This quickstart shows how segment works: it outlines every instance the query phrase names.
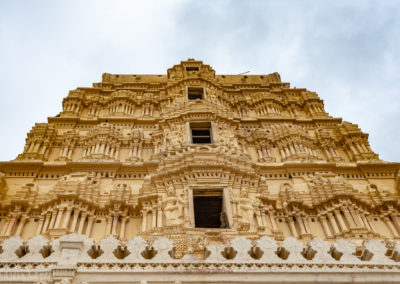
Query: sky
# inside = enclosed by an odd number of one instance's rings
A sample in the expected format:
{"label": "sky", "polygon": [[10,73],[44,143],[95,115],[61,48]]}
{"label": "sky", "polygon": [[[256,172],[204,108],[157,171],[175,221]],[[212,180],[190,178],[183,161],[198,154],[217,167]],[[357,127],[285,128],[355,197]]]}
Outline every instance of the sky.
{"label": "sky", "polygon": [[133,74],[166,74],[167,69],[183,60],[194,58],[212,66],[217,74],[237,74],[248,71],[252,74],[265,74],[278,72],[284,82],[290,82],[292,87],[305,88],[318,93],[330,115],[359,125],[362,130],[370,134],[369,139],[372,149],[385,161],[400,162],[400,29],[400,1],[395,0],[373,1],[366,0],[354,1],[254,1],[229,0],[175,1],[124,1],[120,0],[100,1],[40,1],[1,0],[0,8],[0,162],[14,159],[22,152],[27,134],[35,123],[46,122],[48,117],[57,115],[62,110],[62,99],[67,96],[69,90],[79,87],[89,87],[95,82],[100,82],[102,73]]}

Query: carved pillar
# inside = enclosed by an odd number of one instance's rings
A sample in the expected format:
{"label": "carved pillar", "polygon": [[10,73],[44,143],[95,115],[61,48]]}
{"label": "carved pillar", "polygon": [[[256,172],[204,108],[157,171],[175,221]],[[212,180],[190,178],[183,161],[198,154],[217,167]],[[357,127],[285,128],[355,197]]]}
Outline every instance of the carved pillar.
{"label": "carved pillar", "polygon": [[43,216],[40,216],[37,228],[35,232],[35,235],[40,235],[42,230],[44,221],[46,217],[46,215],[41,215]]}
{"label": "carved pillar", "polygon": [[148,211],[146,210],[142,210],[142,232],[145,232],[146,231],[147,223],[147,215]]}
{"label": "carved pillar", "polygon": [[307,234],[312,234],[311,230],[309,226],[309,221],[308,217],[305,217],[304,219],[303,217],[303,221],[306,229]]}
{"label": "carved pillar", "polygon": [[76,226],[80,211],[78,210],[74,210],[74,215],[70,230],[71,232],[75,232]]}
{"label": "carved pillar", "polygon": [[321,216],[320,215],[319,220],[321,223],[324,231],[327,238],[332,238],[333,236],[330,229],[327,221],[326,216]]}
{"label": "carved pillar", "polygon": [[290,143],[289,146],[290,151],[293,156],[294,154],[295,156],[296,152],[294,148],[292,143]]}
{"label": "carved pillar", "polygon": [[95,217],[94,219],[94,216],[89,216],[88,219],[88,223],[85,233],[86,236],[90,237],[91,232]]}
{"label": "carved pillar", "polygon": [[330,160],[331,159],[331,155],[328,149],[326,148],[324,148],[325,152],[327,156],[327,159]]}
{"label": "carved pillar", "polygon": [[363,227],[363,223],[358,211],[356,210],[352,207],[350,207],[350,211],[357,226],[359,227]]}
{"label": "carved pillar", "polygon": [[331,212],[327,213],[327,215],[328,217],[334,232],[335,237],[336,236],[340,235],[340,232],[337,224],[335,218]]}
{"label": "carved pillar", "polygon": [[28,220],[28,217],[26,216],[22,216],[20,219],[20,221],[17,227],[15,234],[16,236],[20,236],[27,220]]}
{"label": "carved pillar", "polygon": [[113,219],[111,217],[107,216],[106,219],[107,224],[106,229],[106,236],[107,236],[111,233],[112,227],[112,221]]}
{"label": "carved pillar", "polygon": [[349,146],[353,154],[357,155],[358,153],[358,152],[355,147],[351,144]]}
{"label": "carved pillar", "polygon": [[6,233],[5,231],[5,236],[10,236],[10,235],[15,224],[17,216],[16,218],[16,216],[12,216],[7,228]]}
{"label": "carved pillar", "polygon": [[258,148],[257,151],[259,160],[262,160],[263,157],[262,152],[260,148]]}
{"label": "carved pillar", "polygon": [[37,153],[41,144],[41,142],[37,142],[35,145],[34,149],[33,150],[34,153]]}
{"label": "carved pillar", "polygon": [[364,151],[360,144],[360,142],[358,142],[355,144],[357,148],[357,150],[361,153],[365,152]]}
{"label": "carved pillar", "polygon": [[291,233],[293,237],[298,238],[298,235],[295,225],[293,218],[294,217],[288,217],[287,219]]}
{"label": "carved pillar", "polygon": [[32,141],[29,146],[29,147],[27,151],[29,153],[31,153],[35,144],[33,141]]}
{"label": "carved pillar", "polygon": [[52,215],[51,213],[47,213],[45,216],[45,221],[43,226],[41,230],[41,234],[45,233],[47,230],[50,223],[51,215]]}
{"label": "carved pillar", "polygon": [[269,215],[272,227],[272,232],[278,232],[278,229],[276,221],[274,214],[274,212],[273,211],[269,211],[268,214]]}
{"label": "carved pillar", "polygon": [[350,229],[355,228],[356,226],[355,222],[354,222],[353,218],[350,213],[350,212],[347,207],[342,207],[342,212],[343,212],[347,222],[348,222]]}
{"label": "carved pillar", "polygon": [[55,227],[53,228],[59,228],[61,220],[63,214],[64,208],[60,208],[59,210],[58,208],[57,218],[56,216]]}
{"label": "carved pillar", "polygon": [[291,157],[291,153],[288,148],[288,145],[285,145],[284,148],[286,155],[287,158],[290,158]]}
{"label": "carved pillar", "polygon": [[255,213],[257,220],[258,229],[264,229],[265,227],[264,213],[263,211],[265,210],[261,209],[258,209],[254,211],[256,212]]}
{"label": "carved pillar", "polygon": [[109,156],[110,150],[110,144],[108,143],[106,143],[105,151],[105,155],[108,156]]}
{"label": "carved pillar", "polygon": [[346,225],[340,212],[340,210],[334,210],[335,215],[339,223],[339,225],[343,233],[347,233],[349,230]]}
{"label": "carved pillar", "polygon": [[299,215],[295,217],[297,218],[296,219],[299,225],[300,232],[300,236],[304,235],[306,234],[306,230],[301,216]]}
{"label": "carved pillar", "polygon": [[372,231],[372,229],[364,213],[361,213],[360,216],[364,224],[367,229]]}
{"label": "carved pillar", "polygon": [[65,146],[63,150],[60,155],[60,157],[66,157],[67,156],[68,146]]}
{"label": "carved pillar", "polygon": [[126,223],[128,219],[126,216],[123,216],[122,218],[120,231],[119,235],[119,239],[122,240],[126,239],[125,238],[125,231]]}
{"label": "carved pillar", "polygon": [[64,220],[63,221],[62,228],[67,228],[70,218],[72,209],[71,208],[67,208]]}
{"label": "carved pillar", "polygon": [[72,159],[72,154],[73,150],[71,149],[69,149],[67,158],[70,160]]}
{"label": "carved pillar", "polygon": [[57,210],[52,210],[51,215],[50,223],[49,225],[49,229],[55,228],[54,227],[55,223],[58,210],[56,209]]}
{"label": "carved pillar", "polygon": [[138,158],[141,159],[142,159],[142,148],[143,148],[141,144],[140,143],[138,150]]}
{"label": "carved pillar", "polygon": [[157,210],[157,227],[162,227],[163,225],[163,213],[160,207]]}
{"label": "carved pillar", "polygon": [[83,227],[86,220],[87,213],[82,213],[81,216],[78,229],[77,233],[80,234],[82,234]]}
{"label": "carved pillar", "polygon": [[39,154],[44,154],[47,149],[47,145],[45,145],[43,144],[42,148],[40,150]]}
{"label": "carved pillar", "polygon": [[116,236],[117,227],[118,221],[119,216],[116,214],[115,213],[112,219],[112,230],[111,234],[114,236]]}
{"label": "carved pillar", "polygon": [[135,144],[133,144],[132,155],[132,157],[137,157],[137,152],[138,146],[135,142]]}
{"label": "carved pillar", "polygon": [[5,235],[9,224],[11,220],[10,218],[7,218],[3,228],[2,229],[1,233],[0,235],[3,236]]}
{"label": "carved pillar", "polygon": [[157,219],[156,209],[153,208],[152,211],[152,228],[155,228],[156,227]]}

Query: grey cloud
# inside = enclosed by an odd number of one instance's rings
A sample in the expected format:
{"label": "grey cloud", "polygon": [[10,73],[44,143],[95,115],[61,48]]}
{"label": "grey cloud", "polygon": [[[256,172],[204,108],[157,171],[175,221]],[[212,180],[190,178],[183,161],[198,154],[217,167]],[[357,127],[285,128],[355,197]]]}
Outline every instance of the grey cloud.
{"label": "grey cloud", "polygon": [[60,111],[62,98],[72,89],[99,81],[103,72],[120,73],[166,73],[167,68],[189,57],[199,59],[213,66],[217,73],[238,73],[250,70],[252,74],[279,72],[283,80],[291,82],[292,86],[305,87],[319,93],[320,97],[325,100],[327,110],[333,115],[358,124],[364,131],[369,132],[372,148],[384,159],[391,161],[400,161],[400,153],[396,142],[399,136],[400,107],[398,85],[399,80],[400,26],[400,2],[396,1],[155,1],[68,1],[64,2],[44,1],[1,1],[0,6],[0,85],[2,92],[0,96],[0,131],[7,134],[0,141],[0,160],[14,159],[22,150],[26,134],[35,122],[41,122]]}

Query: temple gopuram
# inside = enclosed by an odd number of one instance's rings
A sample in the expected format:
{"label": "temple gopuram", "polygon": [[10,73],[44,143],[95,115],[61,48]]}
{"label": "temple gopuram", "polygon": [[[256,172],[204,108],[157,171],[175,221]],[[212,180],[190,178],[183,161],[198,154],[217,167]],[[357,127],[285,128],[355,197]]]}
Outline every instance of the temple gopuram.
{"label": "temple gopuram", "polygon": [[366,134],[356,125],[331,116],[325,111],[323,101],[315,92],[300,88],[293,88],[276,73],[261,75],[217,75],[212,67],[194,59],[189,59],[169,69],[162,75],[103,74],[101,82],[73,90],[62,100],[63,111],[45,123],[36,123],[28,134],[23,152],[14,160],[0,163],[0,283],[70,284],[97,283],[183,284],[214,283],[400,283],[400,163],[383,162],[371,148]]}

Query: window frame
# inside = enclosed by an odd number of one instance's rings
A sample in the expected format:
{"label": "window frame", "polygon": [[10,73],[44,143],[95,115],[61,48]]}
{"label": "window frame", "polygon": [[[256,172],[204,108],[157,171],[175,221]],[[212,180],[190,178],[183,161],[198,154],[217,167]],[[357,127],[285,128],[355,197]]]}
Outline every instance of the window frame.
{"label": "window frame", "polygon": [[[205,98],[205,88],[200,86],[187,86],[186,89],[186,97],[188,101],[204,100]],[[198,91],[201,90],[200,98],[191,99],[190,96],[190,91]],[[191,95],[196,95],[194,94],[193,94]]]}
{"label": "window frame", "polygon": [[[192,144],[204,145],[213,144],[213,135],[212,126],[211,122],[207,121],[208,122],[191,122],[189,123],[190,135],[190,140]],[[207,130],[205,129],[209,130],[209,136],[194,136],[193,134],[193,130]],[[194,142],[193,137],[198,138],[204,137],[208,137],[210,138],[210,142],[202,143]]]}
{"label": "window frame", "polygon": [[185,69],[186,72],[199,72],[200,70],[199,66],[186,66]]}
{"label": "window frame", "polygon": [[[225,230],[233,228],[233,217],[231,204],[230,200],[230,193],[228,188],[223,186],[206,186],[208,187],[200,186],[190,186],[188,190],[189,211],[190,217],[190,226],[195,229],[220,230],[225,229]],[[228,228],[206,228],[196,227],[195,224],[194,200],[194,195],[199,196],[195,191],[220,191],[222,198],[222,208],[221,212],[225,212],[227,218],[227,222]]]}

